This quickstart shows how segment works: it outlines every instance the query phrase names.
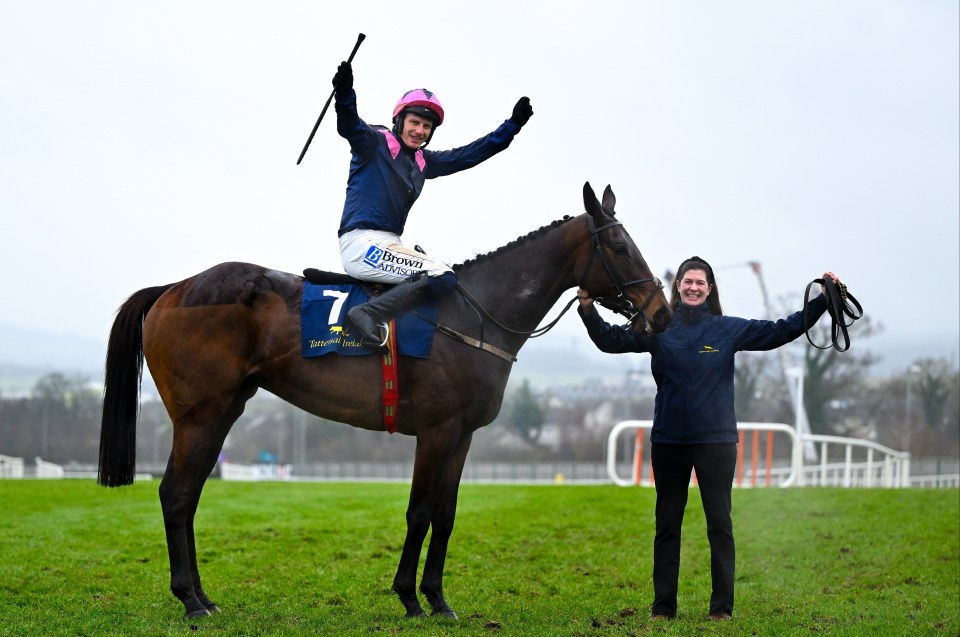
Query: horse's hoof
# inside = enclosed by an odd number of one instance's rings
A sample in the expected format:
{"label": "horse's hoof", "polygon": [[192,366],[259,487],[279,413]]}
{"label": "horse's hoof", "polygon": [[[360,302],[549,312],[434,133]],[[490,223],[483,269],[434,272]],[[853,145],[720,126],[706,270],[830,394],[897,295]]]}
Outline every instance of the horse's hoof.
{"label": "horse's hoof", "polygon": [[198,610],[190,612],[185,615],[185,619],[195,619],[203,617],[210,616],[211,613],[207,608],[203,608]]}
{"label": "horse's hoof", "polygon": [[433,616],[441,616],[449,619],[456,620],[460,619],[451,607],[441,592],[429,592],[420,590],[426,597],[431,607]]}
{"label": "horse's hoof", "polygon": [[450,608],[435,611],[432,613],[435,617],[437,615],[457,621],[458,621],[458,617],[454,610]]}
{"label": "horse's hoof", "polygon": [[406,618],[422,618],[426,616],[414,592],[404,587],[398,586],[395,582],[391,589],[398,597],[406,612]]}

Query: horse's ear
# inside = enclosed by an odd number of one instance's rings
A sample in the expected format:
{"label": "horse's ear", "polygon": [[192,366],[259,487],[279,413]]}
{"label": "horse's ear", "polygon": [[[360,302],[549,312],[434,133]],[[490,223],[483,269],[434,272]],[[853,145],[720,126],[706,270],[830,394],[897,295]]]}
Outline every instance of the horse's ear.
{"label": "horse's ear", "polygon": [[615,208],[616,198],[612,190],[610,185],[607,185],[603,193],[602,206],[603,210],[612,216],[615,215],[614,206]]}
{"label": "horse's ear", "polygon": [[600,201],[597,198],[595,193],[589,183],[590,182],[585,182],[583,190],[584,204],[586,211],[590,214],[595,217],[602,212]]}

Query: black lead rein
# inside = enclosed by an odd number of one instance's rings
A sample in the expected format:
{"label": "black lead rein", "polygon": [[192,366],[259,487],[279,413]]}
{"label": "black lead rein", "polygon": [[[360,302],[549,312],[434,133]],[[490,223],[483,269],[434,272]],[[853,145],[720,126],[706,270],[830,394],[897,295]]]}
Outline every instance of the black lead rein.
{"label": "black lead rein", "polygon": [[[805,301],[803,311],[804,328],[806,337],[810,344],[819,349],[828,349],[832,347],[841,353],[848,350],[851,344],[847,328],[864,315],[861,305],[842,282],[836,283],[829,276],[823,279],[815,279],[807,285],[804,297]],[[812,326],[808,319],[808,310],[811,287],[818,284],[823,285],[826,292],[825,296],[827,311],[831,318],[831,344],[824,346],[820,346],[813,342],[809,333]],[[842,336],[843,345],[839,344]]]}

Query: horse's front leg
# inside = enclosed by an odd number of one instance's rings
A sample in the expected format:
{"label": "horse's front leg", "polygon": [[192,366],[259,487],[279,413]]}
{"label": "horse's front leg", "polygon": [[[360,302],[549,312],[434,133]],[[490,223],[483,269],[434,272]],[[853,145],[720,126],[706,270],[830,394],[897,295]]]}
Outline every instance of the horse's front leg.
{"label": "horse's front leg", "polygon": [[432,607],[433,613],[454,619],[459,619],[444,597],[442,583],[448,544],[454,526],[459,486],[466,458],[472,439],[472,434],[467,434],[461,438],[439,486],[439,494],[431,519],[432,531],[420,589]]}
{"label": "horse's front leg", "polygon": [[416,575],[423,543],[430,526],[441,483],[459,436],[459,428],[449,423],[418,433],[416,454],[409,501],[406,514],[407,530],[401,557],[393,584],[393,589],[406,609],[406,617],[421,617],[426,615],[417,599],[416,586]]}

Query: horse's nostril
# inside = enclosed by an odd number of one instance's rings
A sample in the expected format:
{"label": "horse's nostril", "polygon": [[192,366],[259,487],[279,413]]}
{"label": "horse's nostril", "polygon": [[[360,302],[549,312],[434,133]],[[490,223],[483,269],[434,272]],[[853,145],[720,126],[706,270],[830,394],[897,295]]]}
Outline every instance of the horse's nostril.
{"label": "horse's nostril", "polygon": [[665,309],[661,309],[656,312],[654,318],[655,323],[659,326],[666,326],[670,321],[671,317],[671,313]]}

